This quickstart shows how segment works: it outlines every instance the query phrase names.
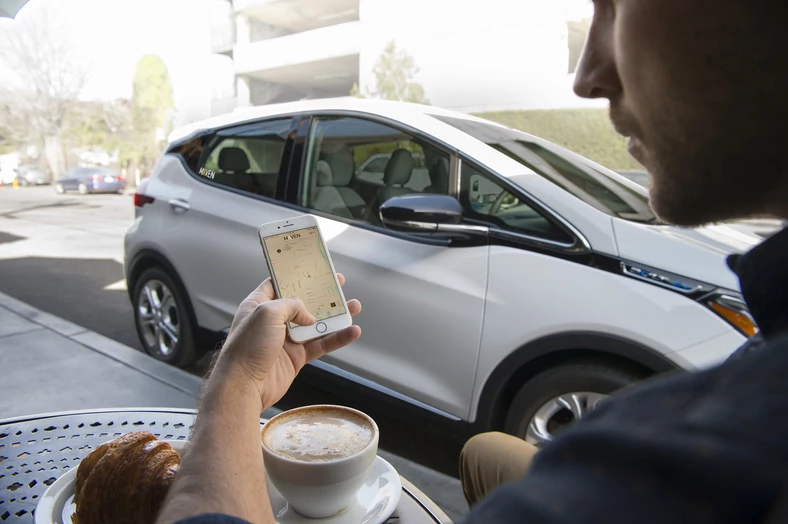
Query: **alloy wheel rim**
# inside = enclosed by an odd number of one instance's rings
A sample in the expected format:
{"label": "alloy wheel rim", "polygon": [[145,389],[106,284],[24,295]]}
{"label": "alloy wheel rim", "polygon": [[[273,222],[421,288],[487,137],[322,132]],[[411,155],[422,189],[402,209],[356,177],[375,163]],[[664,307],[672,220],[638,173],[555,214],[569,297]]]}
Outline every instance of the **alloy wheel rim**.
{"label": "alloy wheel rim", "polygon": [[571,392],[554,397],[539,408],[530,420],[525,433],[525,440],[538,447],[553,440],[557,433],[574,422],[583,418],[609,395],[591,392]]}
{"label": "alloy wheel rim", "polygon": [[138,323],[146,346],[154,352],[166,358],[174,353],[180,337],[180,316],[177,303],[171,290],[162,282],[158,280],[150,280],[141,288],[138,304]]}

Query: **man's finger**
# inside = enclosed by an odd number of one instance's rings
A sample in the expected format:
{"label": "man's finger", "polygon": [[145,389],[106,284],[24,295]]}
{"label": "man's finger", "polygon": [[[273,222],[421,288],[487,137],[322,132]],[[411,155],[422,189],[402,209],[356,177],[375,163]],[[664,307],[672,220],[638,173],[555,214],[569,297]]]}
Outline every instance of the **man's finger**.
{"label": "man's finger", "polygon": [[361,335],[361,328],[354,325],[316,340],[311,341],[305,344],[306,357],[306,361],[310,362],[338,349],[346,346],[358,339]]}
{"label": "man's finger", "polygon": [[348,309],[351,316],[355,316],[359,314],[362,310],[362,306],[360,302],[356,299],[352,299],[347,302]]}
{"label": "man's finger", "polygon": [[267,278],[267,279],[263,281],[256,291],[263,294],[268,300],[276,300],[276,292],[274,288],[273,283],[271,278]]}
{"label": "man's finger", "polygon": [[247,297],[244,302],[248,302],[254,304],[258,304],[277,299],[273,284],[270,277],[259,284]]}
{"label": "man's finger", "polygon": [[310,314],[301,300],[295,297],[290,297],[285,299],[275,300],[263,303],[257,306],[256,312],[261,315],[264,322],[270,325],[284,325],[288,322],[293,322],[300,325],[310,325],[314,324],[316,320],[314,316]]}

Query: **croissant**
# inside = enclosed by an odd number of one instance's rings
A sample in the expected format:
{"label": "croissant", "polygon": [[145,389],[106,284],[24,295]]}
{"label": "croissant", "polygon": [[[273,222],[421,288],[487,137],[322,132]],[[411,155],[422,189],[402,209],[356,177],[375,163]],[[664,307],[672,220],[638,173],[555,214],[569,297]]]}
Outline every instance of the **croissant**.
{"label": "croissant", "polygon": [[159,441],[149,432],[141,431],[128,433],[93,450],[80,464],[77,471],[74,501],[77,507],[71,521],[75,524],[153,524],[179,468],[180,456],[165,442]]}

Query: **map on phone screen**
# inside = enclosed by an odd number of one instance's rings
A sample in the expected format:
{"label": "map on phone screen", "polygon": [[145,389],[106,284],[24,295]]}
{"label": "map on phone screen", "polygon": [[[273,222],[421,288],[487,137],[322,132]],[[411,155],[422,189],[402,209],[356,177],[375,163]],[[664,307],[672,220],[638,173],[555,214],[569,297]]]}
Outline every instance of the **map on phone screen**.
{"label": "map on phone screen", "polygon": [[[321,239],[317,227],[310,227],[277,235],[265,237],[264,240],[274,275],[282,298],[294,297],[301,298],[309,312],[313,314],[318,321],[344,314],[346,311]],[[291,322],[291,327],[297,326]]]}

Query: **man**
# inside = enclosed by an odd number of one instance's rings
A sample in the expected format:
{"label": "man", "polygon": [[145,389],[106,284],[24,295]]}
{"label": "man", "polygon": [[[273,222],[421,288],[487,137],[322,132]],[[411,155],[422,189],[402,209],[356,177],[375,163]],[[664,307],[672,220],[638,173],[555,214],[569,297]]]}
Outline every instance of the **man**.
{"label": "man", "polygon": [[[633,387],[607,402],[536,455],[531,467],[524,443],[508,453],[521,459],[519,466],[496,470],[497,478],[484,474],[483,452],[474,466],[465,453],[466,490],[481,498],[499,482],[528,473],[518,481],[502,486],[474,506],[468,523],[527,523],[788,522],[788,337],[788,285],[788,231],[783,231],[732,264],[765,341],[757,349],[706,372],[679,374]],[[788,70],[781,63],[788,46],[788,6],[779,0],[596,0],[592,26],[575,85],[580,96],[610,99],[611,117],[618,131],[630,137],[629,150],[650,172],[652,205],[662,219],[687,226],[727,219],[766,214],[788,219]],[[285,341],[285,320],[305,323],[312,320],[298,300],[274,301],[270,283],[264,283],[240,308],[227,343],[208,382],[189,451],[159,521],[164,524],[213,512],[233,517],[203,516],[186,522],[273,522],[267,499],[258,435],[258,414],[282,396],[303,363],[357,339],[358,327],[303,347]],[[472,477],[488,480],[475,486]]]}
{"label": "man", "polygon": [[[788,85],[788,74],[771,70],[766,63],[787,48],[782,29],[788,10],[783,2],[757,1],[751,4],[729,0],[596,0],[593,24],[576,79],[575,92],[583,98],[609,98],[611,119],[618,132],[629,137],[628,151],[649,170],[651,205],[660,218],[678,225],[693,226],[716,221],[769,214],[783,218],[788,216],[788,154],[784,154],[788,135],[782,122],[788,111],[782,90]],[[467,443],[461,457],[461,476],[466,499],[472,506],[500,484],[524,476],[537,449],[521,440],[498,432],[476,436]],[[768,270],[788,265],[786,232],[749,258],[749,266],[739,270],[746,299],[768,341],[788,329],[788,272],[776,274]],[[734,355],[738,358],[760,347],[761,334]],[[774,293],[761,293],[759,286],[774,286]],[[735,272],[739,257],[730,257],[729,262]]]}

